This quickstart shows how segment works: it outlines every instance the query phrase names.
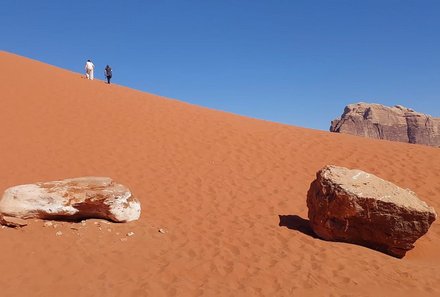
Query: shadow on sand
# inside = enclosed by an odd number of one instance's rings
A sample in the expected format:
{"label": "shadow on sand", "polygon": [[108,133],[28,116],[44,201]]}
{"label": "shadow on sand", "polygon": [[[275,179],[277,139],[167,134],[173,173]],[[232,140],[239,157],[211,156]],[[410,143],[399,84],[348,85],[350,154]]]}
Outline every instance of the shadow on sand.
{"label": "shadow on sand", "polygon": [[[313,231],[310,225],[310,221],[308,219],[304,219],[299,216],[295,215],[279,215],[279,227],[286,227],[295,230],[312,237],[318,239],[323,240],[316,235]],[[350,244],[366,248],[394,257],[398,258],[402,258],[405,254],[401,255],[391,252],[388,246],[377,244],[373,244],[368,242],[362,241],[354,242],[338,240],[333,241],[344,244]]]}
{"label": "shadow on sand", "polygon": [[279,226],[284,227],[295,230],[312,237],[314,238],[318,238],[316,234],[313,231],[310,225],[310,221],[308,219],[304,219],[299,216],[295,215],[279,215]]}

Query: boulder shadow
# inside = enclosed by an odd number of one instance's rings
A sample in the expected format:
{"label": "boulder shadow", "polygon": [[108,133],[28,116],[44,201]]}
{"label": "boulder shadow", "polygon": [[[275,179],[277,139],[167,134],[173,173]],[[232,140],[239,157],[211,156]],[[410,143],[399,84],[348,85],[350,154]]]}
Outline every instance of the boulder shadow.
{"label": "boulder shadow", "polygon": [[394,257],[399,259],[404,257],[405,253],[402,255],[397,254],[391,250],[388,246],[384,245],[376,244],[369,242],[361,240],[354,241],[334,240],[325,240],[317,236],[313,231],[310,225],[310,221],[308,219],[304,219],[297,215],[279,215],[279,227],[286,227],[289,229],[295,230],[312,237],[320,240],[336,243],[354,245],[360,247],[369,249],[386,255]]}
{"label": "boulder shadow", "polygon": [[312,237],[314,238],[318,238],[318,237],[313,231],[310,225],[310,221],[308,219],[304,219],[297,215],[279,215],[279,226],[282,227],[286,227],[289,229],[295,230]]}

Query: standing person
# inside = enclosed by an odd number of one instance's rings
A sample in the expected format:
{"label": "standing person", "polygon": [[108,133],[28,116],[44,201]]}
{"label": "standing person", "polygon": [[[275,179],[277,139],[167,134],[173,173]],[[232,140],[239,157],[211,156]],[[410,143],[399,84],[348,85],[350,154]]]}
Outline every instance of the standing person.
{"label": "standing person", "polygon": [[110,66],[108,64],[105,68],[105,71],[104,72],[107,79],[108,84],[110,84],[110,81],[112,77],[112,70]]}
{"label": "standing person", "polygon": [[92,80],[94,79],[94,71],[95,65],[90,61],[92,60],[87,60],[86,65],[85,63],[86,78]]}

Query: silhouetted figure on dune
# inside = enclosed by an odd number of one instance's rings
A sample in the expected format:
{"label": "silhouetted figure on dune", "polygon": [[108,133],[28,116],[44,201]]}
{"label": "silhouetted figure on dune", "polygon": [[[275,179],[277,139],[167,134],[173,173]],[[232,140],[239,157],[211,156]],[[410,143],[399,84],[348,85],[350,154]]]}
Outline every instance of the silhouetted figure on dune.
{"label": "silhouetted figure on dune", "polygon": [[110,66],[108,64],[105,68],[104,75],[105,73],[105,76],[107,79],[108,84],[110,84],[110,81],[112,77],[112,70]]}

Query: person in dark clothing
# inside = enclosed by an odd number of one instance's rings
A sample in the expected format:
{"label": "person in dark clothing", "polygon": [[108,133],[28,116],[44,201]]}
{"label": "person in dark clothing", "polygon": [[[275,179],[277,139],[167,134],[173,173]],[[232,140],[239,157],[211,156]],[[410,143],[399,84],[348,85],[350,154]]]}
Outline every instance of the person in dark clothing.
{"label": "person in dark clothing", "polygon": [[108,84],[110,84],[110,81],[112,77],[112,70],[110,66],[108,64],[105,68],[105,71],[104,72],[107,79]]}

